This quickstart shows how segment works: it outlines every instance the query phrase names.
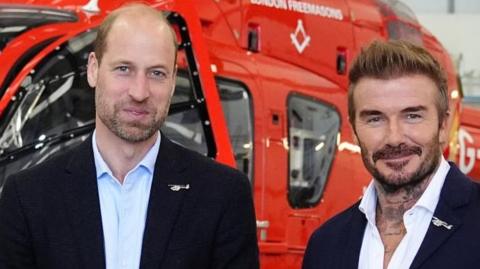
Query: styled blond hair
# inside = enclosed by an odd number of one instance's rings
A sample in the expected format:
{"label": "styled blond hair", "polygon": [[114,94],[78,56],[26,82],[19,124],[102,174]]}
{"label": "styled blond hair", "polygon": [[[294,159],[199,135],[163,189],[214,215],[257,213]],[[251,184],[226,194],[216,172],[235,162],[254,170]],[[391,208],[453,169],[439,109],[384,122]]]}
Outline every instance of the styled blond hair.
{"label": "styled blond hair", "polygon": [[355,127],[355,104],[353,96],[354,89],[359,81],[363,78],[388,79],[397,78],[401,76],[418,74],[427,76],[435,83],[439,91],[436,103],[439,121],[440,125],[448,114],[448,89],[446,75],[440,64],[428,51],[423,48],[408,42],[396,40],[394,41],[375,41],[363,49],[354,61],[349,72],[348,107],[349,122]]}

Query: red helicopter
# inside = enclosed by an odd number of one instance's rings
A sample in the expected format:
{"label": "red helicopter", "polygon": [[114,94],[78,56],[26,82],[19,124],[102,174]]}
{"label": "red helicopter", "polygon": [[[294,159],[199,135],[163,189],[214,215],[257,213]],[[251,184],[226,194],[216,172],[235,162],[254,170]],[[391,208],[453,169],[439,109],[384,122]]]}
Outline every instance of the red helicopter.
{"label": "red helicopter", "polygon": [[[179,70],[176,89],[169,115],[161,130],[171,139],[218,161],[235,167],[249,176],[254,196],[262,269],[300,268],[307,240],[314,229],[335,214],[360,198],[370,179],[363,165],[347,119],[347,74],[350,63],[361,47],[376,39],[404,39],[424,46],[443,64],[448,76],[452,112],[449,120],[450,140],[445,147],[445,157],[462,162],[460,157],[475,158],[468,143],[463,154],[457,136],[468,142],[470,138],[461,130],[467,130],[474,141],[480,141],[480,132],[460,126],[461,101],[462,95],[456,72],[446,51],[434,36],[422,27],[411,10],[399,1],[365,0],[203,0],[194,1],[161,0],[146,2],[164,12],[176,30],[180,42],[178,62]],[[0,6],[0,189],[8,175],[39,163],[53,155],[84,140],[94,128],[94,96],[86,81],[86,61],[96,35],[96,28],[107,14],[128,1],[33,0],[29,1],[10,1]],[[470,167],[470,160],[464,165]]]}

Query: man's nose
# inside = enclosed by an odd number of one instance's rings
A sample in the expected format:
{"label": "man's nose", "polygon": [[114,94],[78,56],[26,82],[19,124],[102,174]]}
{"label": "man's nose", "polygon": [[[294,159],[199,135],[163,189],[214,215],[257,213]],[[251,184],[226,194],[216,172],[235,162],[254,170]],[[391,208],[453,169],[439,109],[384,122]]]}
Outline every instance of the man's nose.
{"label": "man's nose", "polygon": [[404,137],[405,139],[404,132],[405,130],[401,123],[397,120],[391,120],[389,123],[388,127],[387,136],[387,144],[394,146],[398,145],[404,142]]}
{"label": "man's nose", "polygon": [[148,98],[150,93],[149,84],[148,78],[142,73],[138,73],[134,78],[130,85],[128,93],[132,99],[138,102],[141,102]]}

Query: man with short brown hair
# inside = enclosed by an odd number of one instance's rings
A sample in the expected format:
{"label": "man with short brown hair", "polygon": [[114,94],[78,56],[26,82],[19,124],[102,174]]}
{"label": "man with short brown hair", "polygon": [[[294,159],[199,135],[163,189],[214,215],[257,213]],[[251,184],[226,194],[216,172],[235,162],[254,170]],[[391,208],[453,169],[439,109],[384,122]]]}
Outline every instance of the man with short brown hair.
{"label": "man with short brown hair", "polygon": [[480,246],[480,186],[469,179],[452,163],[448,163],[442,156],[442,147],[447,141],[448,94],[445,76],[439,64],[425,49],[403,41],[376,41],[361,51],[352,66],[349,75],[350,86],[348,96],[349,120],[354,131],[354,138],[360,147],[363,162],[373,179],[359,202],[330,220],[315,232],[310,239],[304,258],[303,269],[326,268],[394,269],[417,268],[480,268],[480,258],[475,252]]}
{"label": "man with short brown hair", "polygon": [[160,12],[144,5],[134,4],[122,8],[110,14],[101,28],[96,50],[89,55],[87,73],[90,86],[95,87],[96,121],[93,135],[77,147],[31,169],[20,172],[7,181],[0,200],[0,268],[88,269],[105,268],[109,269],[136,268],[192,269],[255,269],[259,267],[254,210],[249,180],[242,173],[177,145],[158,131],[168,113],[175,85],[176,69],[176,56],[175,33]]}

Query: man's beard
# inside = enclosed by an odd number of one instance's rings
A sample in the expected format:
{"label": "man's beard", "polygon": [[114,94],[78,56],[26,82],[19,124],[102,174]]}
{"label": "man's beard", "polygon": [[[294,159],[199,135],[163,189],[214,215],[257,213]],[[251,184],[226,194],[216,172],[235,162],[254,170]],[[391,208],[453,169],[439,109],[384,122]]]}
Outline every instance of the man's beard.
{"label": "man's beard", "polygon": [[408,156],[414,154],[418,155],[421,158],[423,150],[417,146],[409,146],[403,143],[396,146],[387,145],[372,154],[372,159],[369,158],[369,153],[365,146],[360,141],[362,159],[366,168],[374,178],[383,188],[386,193],[394,193],[401,189],[410,189],[418,185],[428,178],[435,170],[438,165],[440,157],[440,147],[437,134],[425,147],[426,151],[425,158],[420,164],[417,170],[411,173],[406,173],[401,170],[409,163],[407,161],[397,164],[390,164],[386,163],[385,165],[395,172],[390,176],[381,173],[375,166],[375,164],[378,160],[391,158]]}
{"label": "man's beard", "polygon": [[[157,111],[149,108],[151,118],[147,123],[137,122],[123,122],[119,115],[125,104],[123,103],[115,104],[112,111],[104,101],[102,96],[97,96],[96,108],[98,117],[108,129],[120,138],[132,143],[142,142],[147,140],[153,136],[161,127],[168,113],[168,103],[161,117],[157,118]],[[137,102],[136,106],[140,106],[141,104]]]}

